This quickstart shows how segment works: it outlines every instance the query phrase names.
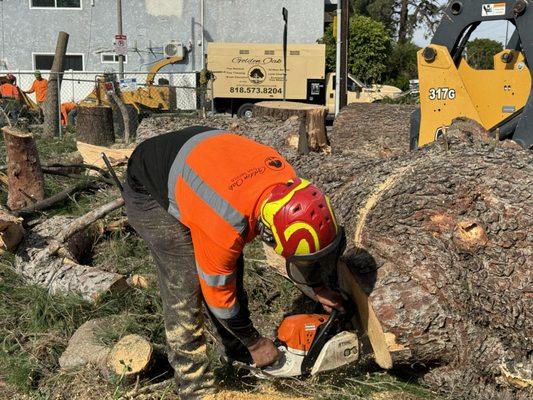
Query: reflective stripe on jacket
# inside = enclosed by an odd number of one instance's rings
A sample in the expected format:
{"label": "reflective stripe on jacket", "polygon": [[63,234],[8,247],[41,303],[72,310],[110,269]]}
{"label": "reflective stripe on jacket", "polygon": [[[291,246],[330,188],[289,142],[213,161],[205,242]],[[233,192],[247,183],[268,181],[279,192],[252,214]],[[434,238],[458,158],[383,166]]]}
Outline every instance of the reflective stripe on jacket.
{"label": "reflective stripe on jacket", "polygon": [[168,211],[191,230],[198,274],[203,295],[210,309],[218,318],[227,319],[236,315],[239,310],[236,294],[235,278],[236,262],[242,252],[244,245],[255,237],[256,214],[261,200],[267,196],[271,187],[296,177],[294,170],[274,149],[238,135],[218,130],[212,130],[195,135],[183,145],[172,164],[168,181],[169,207]]}

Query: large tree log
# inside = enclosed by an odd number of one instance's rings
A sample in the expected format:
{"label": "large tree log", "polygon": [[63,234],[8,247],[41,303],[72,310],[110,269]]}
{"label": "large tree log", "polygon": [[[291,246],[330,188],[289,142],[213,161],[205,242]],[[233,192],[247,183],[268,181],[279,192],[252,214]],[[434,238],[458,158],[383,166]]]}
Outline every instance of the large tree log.
{"label": "large tree log", "polygon": [[416,107],[411,105],[397,105],[377,103],[353,103],[342,109],[334,122],[332,131],[329,136],[333,152],[342,153],[347,156],[385,158],[398,155],[406,155],[409,151],[410,116]]}
{"label": "large tree log", "polygon": [[18,210],[44,198],[44,178],[39,159],[39,156],[33,136],[31,133],[22,132],[13,128],[4,127],[2,130],[4,134],[8,161],[8,207],[12,210]]}
{"label": "large tree log", "polygon": [[113,115],[110,107],[100,106],[94,106],[88,107],[80,106],[76,120],[76,129],[78,140],[84,143],[100,146],[109,146],[115,142],[115,137],[113,123]]}
{"label": "large tree log", "polygon": [[254,116],[259,117],[264,116],[273,117],[284,121],[291,117],[296,116],[300,119],[301,123],[300,128],[300,135],[298,149],[300,154],[305,154],[310,151],[321,151],[319,150],[329,151],[329,142],[326,134],[325,121],[328,111],[327,107],[303,103],[275,101],[258,102],[254,106]]}
{"label": "large tree log", "polygon": [[72,291],[79,294],[88,301],[95,301],[104,293],[122,291],[128,287],[125,277],[119,274],[108,272],[86,265],[80,265],[79,261],[85,253],[94,244],[96,229],[87,228],[95,221],[124,204],[123,199],[118,199],[96,209],[81,217],[76,219],[65,217],[53,217],[32,229],[21,244],[16,254],[15,267],[27,282],[45,287],[52,293]]}
{"label": "large tree log", "polygon": [[[389,350],[396,368],[421,373],[423,382],[454,397],[486,399],[531,399],[531,387],[519,391],[506,376],[506,370],[528,382],[524,370],[530,369],[533,332],[531,297],[531,272],[533,265],[533,218],[533,155],[506,142],[500,145],[488,137],[479,126],[459,120],[444,139],[417,152],[387,159],[346,157],[340,154],[327,155],[315,153],[299,157],[287,148],[278,148],[301,175],[315,182],[331,195],[337,215],[347,230],[349,245],[345,260],[363,288],[389,342]],[[275,131],[268,135],[253,133],[254,138],[266,142],[278,143]]]}

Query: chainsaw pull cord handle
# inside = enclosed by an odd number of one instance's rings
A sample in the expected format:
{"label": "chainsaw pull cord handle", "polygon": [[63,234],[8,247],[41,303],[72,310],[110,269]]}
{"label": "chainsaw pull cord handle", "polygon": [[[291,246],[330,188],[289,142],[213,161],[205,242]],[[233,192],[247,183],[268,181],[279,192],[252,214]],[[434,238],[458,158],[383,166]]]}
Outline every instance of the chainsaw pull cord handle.
{"label": "chainsaw pull cord handle", "polygon": [[302,363],[302,374],[309,374],[322,349],[326,342],[330,339],[329,334],[331,330],[337,326],[339,321],[340,311],[336,309],[333,309],[326,323],[318,327],[317,333],[309,350]]}
{"label": "chainsaw pull cord handle", "polygon": [[101,155],[104,162],[107,168],[110,173],[113,180],[116,186],[117,186],[121,193],[123,192],[123,187],[114,170],[106,154],[102,152]]}

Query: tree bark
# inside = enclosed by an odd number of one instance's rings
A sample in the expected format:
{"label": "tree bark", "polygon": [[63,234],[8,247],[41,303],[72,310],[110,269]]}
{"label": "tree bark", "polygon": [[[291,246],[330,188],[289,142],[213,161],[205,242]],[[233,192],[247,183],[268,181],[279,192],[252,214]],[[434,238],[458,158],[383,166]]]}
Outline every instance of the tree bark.
{"label": "tree bark", "polygon": [[69,36],[66,32],[59,32],[54,58],[47,90],[45,103],[43,108],[44,120],[44,124],[43,137],[47,137],[50,138],[59,135],[59,99],[58,97],[64,70],[64,59],[66,54]]}
{"label": "tree bark", "polygon": [[335,119],[332,130],[329,136],[332,152],[340,153],[346,156],[357,157],[365,157],[386,158],[399,155],[405,155],[409,153],[410,116],[416,107],[411,105],[395,105],[375,103],[353,103],[344,108]]}
{"label": "tree bark", "polygon": [[298,148],[300,154],[306,154],[310,151],[329,151],[329,142],[326,134],[325,121],[328,111],[327,107],[309,104],[292,102],[272,101],[258,102],[254,106],[254,116],[259,117],[266,116],[273,117],[277,119],[286,120],[296,115],[301,120],[300,131],[300,138]]}
{"label": "tree bark", "polygon": [[2,130],[4,134],[8,161],[8,207],[12,210],[17,210],[28,206],[35,202],[44,198],[44,178],[39,159],[39,156],[32,133],[25,133],[12,128],[4,127]]}
{"label": "tree bark", "polygon": [[[451,396],[481,399],[530,399],[531,388],[519,389],[507,378],[504,370],[531,382],[526,370],[531,364],[530,353],[533,334],[533,321],[530,297],[533,244],[531,211],[533,207],[533,156],[531,152],[519,149],[512,142],[496,143],[474,122],[456,121],[445,138],[416,152],[384,159],[313,153],[299,157],[287,147],[278,148],[300,175],[316,183],[330,195],[339,220],[346,228],[349,245],[344,260],[365,292],[385,335],[395,368],[419,374],[424,383]],[[280,143],[274,131],[259,139],[266,143]]]}
{"label": "tree bark", "polygon": [[398,42],[403,43],[407,41],[408,29],[409,6],[409,0],[401,0],[400,3],[399,24],[398,35]]}
{"label": "tree bark", "polygon": [[[130,110],[121,98],[120,96],[115,93],[110,93],[112,94],[108,94],[109,100],[112,105],[114,104],[116,108],[118,108],[123,124],[124,143],[129,146],[131,140],[134,136],[135,132],[133,128],[134,126],[132,119]],[[134,110],[135,115],[138,113]]]}
{"label": "tree bark", "polygon": [[122,291],[128,287],[125,277],[119,274],[108,272],[86,265],[79,264],[79,260],[93,246],[96,236],[96,229],[89,228],[91,224],[124,204],[123,199],[118,199],[94,210],[83,216],[76,219],[65,217],[53,217],[38,225],[27,234],[16,253],[15,266],[17,270],[28,282],[45,287],[52,293],[72,291],[79,294],[88,301],[95,301],[105,293]]}
{"label": "tree bark", "polygon": [[113,123],[113,117],[111,108],[102,106],[88,107],[80,106],[76,122],[76,128],[78,140],[84,143],[100,146],[108,146],[114,143],[115,139]]}

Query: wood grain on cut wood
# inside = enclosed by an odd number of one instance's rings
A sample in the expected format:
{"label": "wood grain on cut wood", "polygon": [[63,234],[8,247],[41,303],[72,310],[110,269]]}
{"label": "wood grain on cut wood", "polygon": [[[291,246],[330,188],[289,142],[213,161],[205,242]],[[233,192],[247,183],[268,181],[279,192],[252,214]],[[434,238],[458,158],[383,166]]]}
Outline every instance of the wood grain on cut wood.
{"label": "wood grain on cut wood", "polygon": [[112,374],[119,376],[127,377],[136,376],[147,370],[152,360],[153,348],[150,342],[141,336],[133,334],[124,337],[115,344],[107,356],[107,367]]}
{"label": "wood grain on cut wood", "polygon": [[262,116],[273,117],[282,120],[286,120],[291,117],[296,116],[300,119],[300,138],[298,147],[300,154],[306,154],[309,150],[314,151],[329,151],[329,143],[326,132],[325,121],[328,111],[327,107],[318,105],[294,102],[272,101],[258,102],[254,106],[254,116],[260,117]]}
{"label": "wood grain on cut wood", "polygon": [[340,288],[349,296],[351,300],[357,307],[358,317],[365,332],[367,334],[373,350],[376,363],[381,367],[385,369],[391,369],[393,365],[386,338],[381,325],[376,316],[367,294],[361,289],[358,283],[344,262],[340,261],[338,264],[338,275]]}
{"label": "wood grain on cut wood", "polygon": [[[118,149],[88,144],[83,142],[77,141],[76,143],[78,151],[82,155],[84,163],[101,168],[106,168],[105,163],[103,162],[101,154],[105,153],[110,160],[112,165],[120,163],[126,163],[133,152],[134,149],[130,148],[124,149]],[[92,174],[96,174],[97,172],[93,170]]]}

